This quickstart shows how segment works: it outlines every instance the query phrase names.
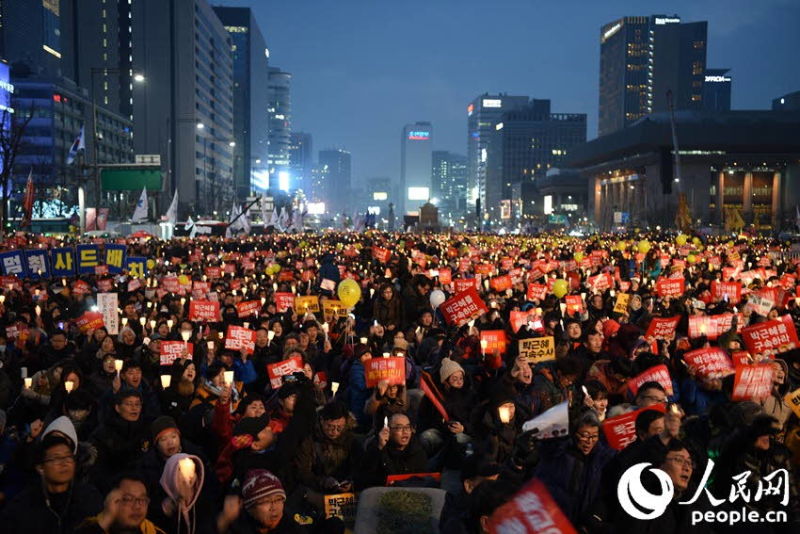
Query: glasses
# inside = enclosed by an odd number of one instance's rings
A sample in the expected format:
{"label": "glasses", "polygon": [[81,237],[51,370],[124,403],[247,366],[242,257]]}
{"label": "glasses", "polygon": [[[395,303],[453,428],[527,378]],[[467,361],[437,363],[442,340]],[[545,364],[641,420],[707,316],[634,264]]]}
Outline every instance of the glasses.
{"label": "glasses", "polygon": [[583,432],[585,433],[577,433],[576,435],[579,440],[584,441],[595,441],[599,439],[599,434],[593,434],[587,433]]}
{"label": "glasses", "polygon": [[122,504],[126,506],[132,506],[134,505],[142,507],[148,507],[150,500],[148,497],[140,497],[138,498],[130,495],[126,495],[121,498]]}
{"label": "glasses", "polygon": [[410,425],[395,425],[390,427],[391,430],[397,432],[411,432],[412,430],[412,426]]}
{"label": "glasses", "polygon": [[672,463],[683,467],[692,468],[695,466],[691,458],[675,457],[667,457],[666,460]]}
{"label": "glasses", "polygon": [[71,464],[75,462],[74,456],[70,455],[68,456],[63,456],[47,458],[43,459],[43,463],[48,464],[57,464],[64,465]]}

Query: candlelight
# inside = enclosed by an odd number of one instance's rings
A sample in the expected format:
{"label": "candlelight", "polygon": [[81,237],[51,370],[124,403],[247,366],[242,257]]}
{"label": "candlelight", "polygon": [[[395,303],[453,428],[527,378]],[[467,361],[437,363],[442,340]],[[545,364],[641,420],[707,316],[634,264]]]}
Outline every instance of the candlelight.
{"label": "candlelight", "polygon": [[249,328],[250,324],[249,322],[243,322],[243,325],[245,329]]}
{"label": "candlelight", "polygon": [[38,304],[35,308],[36,317],[41,315],[41,308]]}
{"label": "candlelight", "polygon": [[233,384],[234,376],[234,371],[230,370],[231,371],[224,371],[224,380],[225,384],[229,386]]}
{"label": "candlelight", "polygon": [[147,322],[147,321],[146,317],[140,317],[139,322],[142,327],[146,327],[145,326]]}
{"label": "candlelight", "polygon": [[192,335],[192,331],[190,330],[181,330],[181,334],[180,332],[181,337],[185,343],[189,343],[188,342]]}
{"label": "candlelight", "polygon": [[171,381],[171,375],[169,375],[165,374],[160,376],[161,383],[162,387],[162,389],[166,389],[170,387]]}
{"label": "candlelight", "polygon": [[24,381],[24,386],[26,389],[30,389],[32,386],[32,378],[28,377],[27,377],[23,379]]}
{"label": "candlelight", "polygon": [[0,295],[0,304],[3,304],[6,298],[5,295]]}
{"label": "candlelight", "polygon": [[128,318],[127,317],[123,317],[121,320],[122,327],[127,326],[128,320]]}
{"label": "candlelight", "polygon": [[167,325],[170,331],[173,327],[174,326],[174,322],[172,319],[168,319],[167,321]]}
{"label": "candlelight", "polygon": [[337,392],[339,387],[339,383],[337,382],[332,382],[331,385],[331,389],[333,394],[335,395]]}
{"label": "candlelight", "polygon": [[360,337],[360,343],[364,345],[366,345],[368,341],[368,338],[366,337]]}
{"label": "candlelight", "polygon": [[153,318],[150,322],[150,326],[151,330],[155,330],[157,323],[158,322],[154,319]]}
{"label": "candlelight", "polygon": [[185,307],[186,300],[185,296],[184,298],[183,296],[180,300],[182,308],[184,305]]}
{"label": "candlelight", "polygon": [[260,301],[263,308],[263,306],[264,306],[266,302],[266,298],[265,297],[261,297]]}
{"label": "candlelight", "polygon": [[[269,331],[268,332],[268,340],[271,341],[273,340],[275,336],[275,332],[271,330]],[[328,330],[324,328],[326,331]]]}
{"label": "candlelight", "polygon": [[485,352],[488,346],[488,340],[485,339],[481,339],[480,344],[482,353],[485,355]]}
{"label": "candlelight", "polygon": [[277,283],[273,283],[273,291],[276,292],[278,291],[278,285]]}
{"label": "candlelight", "polygon": [[505,424],[509,423],[511,419],[511,408],[506,404],[505,404],[498,407],[498,414],[501,422]]}
{"label": "candlelight", "polygon": [[64,382],[65,390],[68,392],[66,393],[71,393],[71,392],[74,388],[74,382],[71,380],[67,380]]}
{"label": "candlelight", "polygon": [[384,417],[384,428],[388,428],[388,417]]}
{"label": "candlelight", "polygon": [[191,484],[195,481],[195,471],[196,467],[193,459],[187,457],[179,460],[178,465],[178,469],[181,474],[185,480]]}
{"label": "candlelight", "polygon": [[114,367],[117,372],[120,372],[122,369],[124,364],[123,360],[119,359],[115,359],[114,362]]}
{"label": "candlelight", "polygon": [[383,352],[383,354],[382,354],[384,358],[386,358],[390,357],[390,353],[388,352]]}
{"label": "candlelight", "polygon": [[215,345],[214,341],[208,341],[207,343],[208,349],[209,351],[213,351],[215,347]]}

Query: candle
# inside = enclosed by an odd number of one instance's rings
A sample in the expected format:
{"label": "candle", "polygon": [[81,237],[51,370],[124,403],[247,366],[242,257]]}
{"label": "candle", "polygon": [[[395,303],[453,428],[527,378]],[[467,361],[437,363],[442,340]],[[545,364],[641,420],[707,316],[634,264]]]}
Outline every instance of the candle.
{"label": "candle", "polygon": [[170,330],[172,330],[174,323],[175,322],[171,319],[168,319],[167,321],[167,325]]}
{"label": "candle", "polygon": [[121,320],[121,322],[122,326],[126,326],[128,322],[128,318],[127,317],[123,317]]}
{"label": "candle", "polygon": [[6,298],[5,295],[0,295],[0,304],[3,304]]}
{"label": "candle", "polygon": [[484,339],[481,339],[480,344],[482,353],[485,357],[485,353],[488,346],[488,340]]}
{"label": "candle", "polygon": [[119,373],[122,370],[124,362],[120,359],[115,359],[114,362],[114,366],[115,370]]}
{"label": "candle", "polygon": [[193,459],[187,457],[179,460],[178,465],[178,469],[181,474],[188,483],[191,484],[195,481],[195,471],[196,467]]}
{"label": "candle", "polygon": [[24,378],[24,386],[26,389],[30,389],[32,385],[32,378],[28,377]]}
{"label": "candle", "polygon": [[506,403],[498,408],[498,414],[501,422],[505,424],[509,423],[511,419],[511,409]]}
{"label": "candle", "polygon": [[360,343],[364,345],[366,345],[368,341],[368,338],[366,337],[360,337]]}
{"label": "candle", "polygon": [[145,327],[147,321],[145,317],[140,317],[139,322],[142,327]]}
{"label": "candle", "polygon": [[333,394],[335,395],[337,392],[339,387],[339,383],[337,382],[332,382],[331,385],[331,389]]}
{"label": "candle", "polygon": [[162,389],[166,389],[170,387],[171,381],[171,375],[166,375],[166,374],[160,376],[161,383],[162,387]]}
{"label": "candle", "polygon": [[68,392],[66,393],[70,393],[74,388],[74,382],[71,380],[67,380],[64,382],[65,390]]}
{"label": "candle", "polygon": [[207,343],[208,349],[209,351],[213,351],[215,346],[214,341],[208,341]]}
{"label": "candle", "polygon": [[390,356],[390,352],[383,352],[382,356],[385,358],[391,357]]}
{"label": "candle", "polygon": [[38,304],[35,308],[36,317],[41,315],[41,308]]}
{"label": "candle", "polygon": [[268,332],[268,340],[271,341],[273,340],[275,336],[275,332],[271,330],[269,331]]}
{"label": "candle", "polygon": [[233,383],[234,377],[234,371],[230,370],[232,371],[225,371],[223,372],[225,384],[229,386]]}
{"label": "candle", "polygon": [[150,326],[151,330],[155,330],[157,323],[158,322],[154,319],[153,318],[150,322]]}
{"label": "candle", "polygon": [[261,297],[260,301],[263,308],[263,306],[264,306],[266,302],[266,298],[265,297]]}
{"label": "candle", "polygon": [[388,428],[388,417],[384,417],[384,428]]}

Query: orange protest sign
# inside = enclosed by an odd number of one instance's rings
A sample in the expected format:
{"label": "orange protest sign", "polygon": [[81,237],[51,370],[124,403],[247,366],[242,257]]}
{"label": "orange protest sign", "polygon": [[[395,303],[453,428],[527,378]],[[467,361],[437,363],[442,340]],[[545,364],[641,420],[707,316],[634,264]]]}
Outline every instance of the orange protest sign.
{"label": "orange protest sign", "polygon": [[405,358],[401,357],[392,357],[382,358],[369,358],[364,364],[365,370],[366,384],[368,388],[376,387],[381,380],[386,380],[389,385],[404,385],[406,377],[405,374]]}

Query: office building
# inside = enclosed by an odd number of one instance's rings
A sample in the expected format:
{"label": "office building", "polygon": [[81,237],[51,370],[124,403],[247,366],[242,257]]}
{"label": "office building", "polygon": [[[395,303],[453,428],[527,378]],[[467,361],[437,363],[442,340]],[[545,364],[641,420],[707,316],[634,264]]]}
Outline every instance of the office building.
{"label": "office building", "polygon": [[781,111],[800,111],[800,91],[795,91],[772,100],[772,110]]}
{"label": "office building", "polygon": [[400,213],[415,211],[431,198],[432,148],[432,126],[430,122],[417,122],[403,126],[401,141],[401,185],[402,195],[398,203]]}
{"label": "office building", "polygon": [[268,74],[269,102],[267,107],[269,126],[269,140],[268,161],[270,181],[270,191],[287,191],[298,188],[295,179],[290,173],[291,117],[291,101],[290,94],[291,74],[276,67],[269,67]]}
{"label": "office building", "polygon": [[623,128],[648,114],[668,110],[668,92],[671,92],[674,108],[680,110],[686,109],[699,110],[703,108],[703,89],[706,66],[707,34],[707,22],[683,23],[678,16],[653,15],[625,17],[609,23],[601,28],[600,39],[600,66],[599,135],[603,136]]}
{"label": "office building", "polygon": [[351,190],[351,153],[342,149],[328,149],[319,151],[318,160],[318,165],[324,177],[321,184],[324,195],[317,196],[326,203],[327,212],[331,214],[342,213],[352,216],[357,208],[350,200]]}
{"label": "office building", "polygon": [[267,189],[262,180],[263,168],[267,167],[269,132],[269,124],[267,110],[269,103],[268,49],[260,29],[250,8],[225,7],[216,6],[214,10],[231,39],[233,62],[233,139],[235,143],[233,150],[233,177],[237,201],[243,201],[256,189]]}
{"label": "office building", "polygon": [[466,156],[445,151],[432,151],[432,195],[439,210],[439,216],[441,221],[451,224],[465,215],[466,209],[467,181],[467,160]]}
{"label": "office building", "polygon": [[706,111],[730,111],[731,107],[731,92],[732,78],[728,73],[730,69],[706,69],[703,88],[703,109]]}
{"label": "office building", "polygon": [[134,146],[137,154],[162,154],[162,164],[167,171],[165,191],[161,203],[165,210],[175,190],[179,192],[180,216],[197,215],[222,217],[231,207],[235,196],[233,178],[233,149],[236,143],[233,134],[233,66],[231,37],[206,0],[146,0],[132,3],[134,70],[145,73],[144,98],[134,100]]}
{"label": "office building", "polygon": [[73,78],[72,64],[65,56],[68,43],[63,35],[72,33],[72,18],[62,10],[62,4],[68,5],[71,3],[58,0],[1,0],[0,5],[0,15],[2,22],[0,29],[0,57],[15,68],[20,74],[28,78],[48,79]]}
{"label": "office building", "polygon": [[496,126],[502,119],[503,113],[528,105],[529,96],[511,96],[503,93],[494,95],[485,93],[472,101],[467,107],[467,207],[473,216],[477,200],[485,197],[485,191],[480,191],[486,181],[486,168],[487,150],[491,139],[496,133]]}
{"label": "office building", "polygon": [[290,168],[290,173],[296,180],[298,188],[303,190],[307,195],[311,194],[311,188],[313,187],[312,170],[314,165],[313,158],[313,142],[311,133],[297,132],[292,132],[290,136],[290,146],[289,150]]}
{"label": "office building", "polygon": [[588,180],[590,213],[602,231],[621,225],[643,228],[660,226],[673,227],[679,194],[686,194],[691,218],[701,224],[714,224],[723,227],[732,210],[739,213],[744,221],[763,231],[794,227],[796,207],[800,198],[800,111],[738,111],[716,112],[696,111],[676,114],[677,137],[680,141],[680,181],[676,183],[671,126],[669,113],[656,113],[629,127],[574,148],[564,163],[567,167],[579,170]]}

